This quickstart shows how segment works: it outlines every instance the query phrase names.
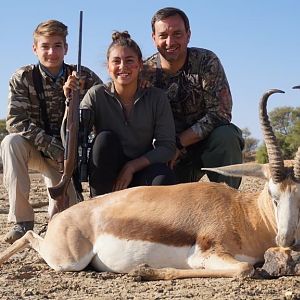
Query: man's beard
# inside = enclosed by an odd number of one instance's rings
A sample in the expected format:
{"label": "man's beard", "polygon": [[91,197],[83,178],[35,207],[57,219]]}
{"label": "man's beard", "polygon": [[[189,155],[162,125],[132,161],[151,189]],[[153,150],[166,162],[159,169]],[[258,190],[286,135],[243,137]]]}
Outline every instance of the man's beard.
{"label": "man's beard", "polygon": [[165,49],[162,51],[161,52],[158,48],[158,50],[160,54],[165,60],[169,62],[173,62],[177,60],[179,56],[179,54],[178,53],[173,55],[168,53],[167,52]]}

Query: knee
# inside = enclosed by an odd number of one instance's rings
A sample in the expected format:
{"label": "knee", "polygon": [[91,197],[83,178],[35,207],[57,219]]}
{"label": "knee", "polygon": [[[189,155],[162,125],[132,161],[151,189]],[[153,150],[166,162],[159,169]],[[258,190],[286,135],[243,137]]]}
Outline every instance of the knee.
{"label": "knee", "polygon": [[118,157],[121,157],[122,150],[121,144],[116,134],[110,131],[103,131],[98,134],[95,138],[92,149],[91,156],[92,162],[94,166],[99,167],[104,165],[111,164],[111,161],[114,160],[118,159]]}
{"label": "knee", "polygon": [[101,131],[95,138],[93,148],[97,148],[99,150],[105,148],[109,148],[113,147],[113,148],[118,145],[119,145],[119,140],[116,134],[110,131]]}
{"label": "knee", "polygon": [[[169,168],[166,164],[160,163],[155,163],[157,164],[150,165],[145,171],[146,178],[144,184],[139,184],[142,185],[172,185],[176,183],[176,177],[174,171]],[[145,183],[149,182],[146,184]]]}
{"label": "knee", "polygon": [[215,146],[217,147],[221,147],[225,149],[229,148],[230,149],[235,148],[241,150],[243,149],[243,145],[244,143],[240,129],[239,129],[233,125],[229,125],[221,126],[214,129],[214,130],[211,134],[210,139]]}
{"label": "knee", "polygon": [[25,138],[18,134],[13,134],[15,133],[5,136],[1,143],[1,153],[8,152],[14,152],[17,150],[22,151],[24,150],[24,146],[28,143]]}

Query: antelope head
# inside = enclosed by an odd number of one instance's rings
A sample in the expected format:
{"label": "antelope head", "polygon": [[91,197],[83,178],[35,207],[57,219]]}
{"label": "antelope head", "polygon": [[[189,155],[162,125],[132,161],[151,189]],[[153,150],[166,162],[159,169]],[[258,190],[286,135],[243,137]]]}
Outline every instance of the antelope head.
{"label": "antelope head", "polygon": [[285,167],[281,152],[275,135],[269,121],[266,107],[269,96],[275,93],[284,93],[281,90],[273,89],[264,94],[261,99],[259,109],[260,122],[269,159],[268,171],[265,175],[268,180],[268,192],[273,204],[277,228],[276,242],[278,246],[286,247],[294,245],[300,237],[300,211],[300,146],[296,155],[294,168]]}
{"label": "antelope head", "polygon": [[213,171],[228,176],[249,176],[263,178],[267,179],[267,187],[268,195],[263,193],[260,195],[268,201],[268,196],[271,201],[274,209],[274,213],[277,230],[276,239],[277,246],[288,247],[300,242],[300,146],[295,157],[294,168],[290,167],[284,166],[284,161],[275,135],[271,126],[267,112],[267,102],[269,97],[275,93],[285,93],[277,89],[273,89],[266,92],[261,98],[259,106],[259,114],[261,127],[269,159],[269,164],[263,164],[252,163],[213,168],[203,168],[203,170]]}

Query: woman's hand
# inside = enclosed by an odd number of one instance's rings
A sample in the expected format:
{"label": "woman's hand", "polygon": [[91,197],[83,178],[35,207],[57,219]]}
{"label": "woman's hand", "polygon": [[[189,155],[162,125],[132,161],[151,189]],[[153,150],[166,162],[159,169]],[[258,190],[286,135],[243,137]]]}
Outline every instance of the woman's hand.
{"label": "woman's hand", "polygon": [[125,189],[128,187],[132,180],[135,172],[134,168],[131,163],[130,160],[129,162],[125,164],[119,173],[119,174],[115,182],[113,187],[113,191],[117,191],[120,190]]}
{"label": "woman's hand", "polygon": [[113,187],[113,191],[117,191],[120,190],[125,189],[128,187],[132,180],[135,173],[141,170],[150,165],[149,161],[146,157],[142,156],[140,157],[127,162],[120,171],[118,176]]}

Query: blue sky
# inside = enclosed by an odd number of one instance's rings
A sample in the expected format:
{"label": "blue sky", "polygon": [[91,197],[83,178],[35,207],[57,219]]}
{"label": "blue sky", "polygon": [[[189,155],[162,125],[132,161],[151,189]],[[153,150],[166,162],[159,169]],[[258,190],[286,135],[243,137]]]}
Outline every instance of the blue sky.
{"label": "blue sky", "polygon": [[111,33],[115,30],[127,30],[140,46],[145,58],[149,56],[156,51],[151,39],[151,30],[150,21],[153,14],[162,7],[173,6],[184,10],[189,17],[191,25],[192,37],[189,46],[207,48],[215,52],[221,60],[229,81],[233,98],[233,122],[241,128],[247,127],[255,138],[262,139],[258,122],[258,102],[263,92],[271,88],[281,88],[287,93],[273,96],[268,106],[269,111],[279,106],[300,106],[300,90],[291,90],[292,86],[300,84],[300,0],[254,0],[250,1],[234,0],[182,0],[178,1],[158,0],[120,0],[108,1],[90,0],[82,1],[76,0],[48,1],[26,0],[28,1],[4,0],[1,4],[1,16],[0,20],[1,40],[0,73],[0,118],[6,118],[7,108],[8,80],[13,72],[18,68],[24,65],[37,62],[36,58],[32,51],[32,33],[35,27],[41,22],[48,19],[57,19],[69,26],[69,51],[65,61],[69,63],[76,63],[77,58],[78,28],[79,10],[83,10],[83,37],[82,64],[94,70],[104,81],[108,80],[105,65],[106,50],[111,40]]}

